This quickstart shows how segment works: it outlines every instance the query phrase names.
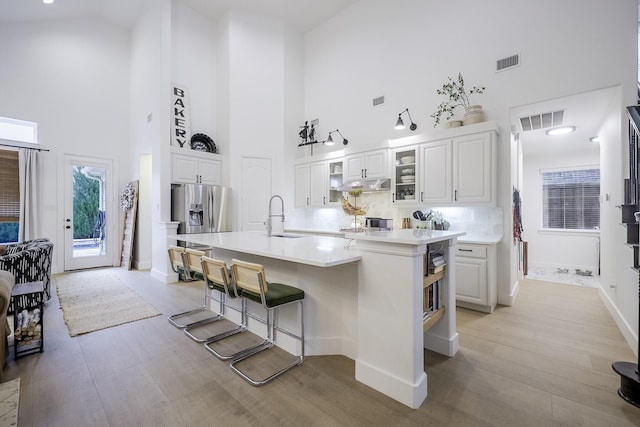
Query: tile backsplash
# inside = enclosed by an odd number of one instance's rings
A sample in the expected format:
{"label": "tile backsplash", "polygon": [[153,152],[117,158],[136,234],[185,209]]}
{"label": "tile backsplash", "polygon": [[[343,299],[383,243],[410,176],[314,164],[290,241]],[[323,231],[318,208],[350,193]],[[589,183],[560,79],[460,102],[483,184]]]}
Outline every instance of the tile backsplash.
{"label": "tile backsplash", "polygon": [[[449,221],[451,230],[466,232],[468,237],[490,237],[503,236],[503,209],[498,207],[442,207],[440,208],[423,208],[419,209],[426,215],[430,210],[441,212],[445,220]],[[351,227],[355,217],[345,214],[340,205],[324,208],[297,208],[286,212],[286,229],[337,230]],[[377,192],[375,193],[366,193],[357,199],[357,206],[361,206],[366,212],[366,216],[394,219],[394,228],[400,228],[402,224],[402,218],[411,218],[412,229],[416,227],[417,222],[412,215],[419,207],[397,207],[390,202],[390,192]],[[364,226],[364,217],[357,217],[361,221]],[[349,200],[353,205],[354,201],[350,196]]]}

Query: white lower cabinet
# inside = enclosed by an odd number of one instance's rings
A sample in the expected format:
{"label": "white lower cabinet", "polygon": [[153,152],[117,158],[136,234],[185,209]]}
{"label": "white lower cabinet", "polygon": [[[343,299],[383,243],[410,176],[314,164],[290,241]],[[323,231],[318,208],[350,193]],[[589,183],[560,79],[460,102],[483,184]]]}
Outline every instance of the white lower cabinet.
{"label": "white lower cabinet", "polygon": [[494,310],[497,302],[496,244],[487,245],[483,244],[457,243],[455,250],[455,257],[456,305],[462,307],[490,313]]}

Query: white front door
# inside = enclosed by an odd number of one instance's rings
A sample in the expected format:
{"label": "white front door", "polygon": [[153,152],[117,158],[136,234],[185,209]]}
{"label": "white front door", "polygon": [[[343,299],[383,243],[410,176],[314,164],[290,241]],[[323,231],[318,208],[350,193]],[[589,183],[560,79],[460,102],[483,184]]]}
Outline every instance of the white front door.
{"label": "white front door", "polygon": [[116,241],[114,231],[115,217],[117,213],[114,207],[113,172],[113,164],[112,160],[107,160],[66,155],[65,162],[64,183],[65,211],[64,220],[65,244],[64,248],[65,258],[64,271],[114,265],[116,250],[119,246]]}
{"label": "white front door", "polygon": [[272,188],[271,184],[272,180],[272,176],[271,159],[267,158],[242,157],[242,194],[241,198],[242,210],[242,231],[257,231],[266,230],[265,222],[268,214],[268,206],[271,195]]}

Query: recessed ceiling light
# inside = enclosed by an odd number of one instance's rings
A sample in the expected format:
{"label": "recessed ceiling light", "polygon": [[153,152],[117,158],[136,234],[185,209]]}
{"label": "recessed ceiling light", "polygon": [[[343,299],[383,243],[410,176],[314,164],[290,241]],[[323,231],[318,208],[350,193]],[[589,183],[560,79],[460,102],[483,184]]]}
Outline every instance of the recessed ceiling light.
{"label": "recessed ceiling light", "polygon": [[576,128],[575,126],[560,126],[562,127],[557,127],[549,129],[545,132],[546,134],[551,136],[568,134],[569,133],[573,132],[577,129]]}
{"label": "recessed ceiling light", "polygon": [[599,137],[598,136],[594,136],[589,139],[589,141],[595,143],[599,143],[600,141]]}

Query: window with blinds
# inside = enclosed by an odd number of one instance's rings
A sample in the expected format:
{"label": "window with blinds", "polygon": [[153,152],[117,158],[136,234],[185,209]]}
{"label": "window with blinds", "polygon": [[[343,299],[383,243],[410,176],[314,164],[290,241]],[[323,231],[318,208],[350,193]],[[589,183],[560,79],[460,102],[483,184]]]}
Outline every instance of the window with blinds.
{"label": "window with blinds", "polygon": [[543,198],[543,228],[555,229],[592,230],[600,226],[600,204],[599,200],[600,190],[600,170],[596,168],[547,172],[542,172]]}
{"label": "window with blinds", "polygon": [[20,209],[19,167],[17,151],[0,150],[0,243],[15,242],[18,237],[18,229]]}

